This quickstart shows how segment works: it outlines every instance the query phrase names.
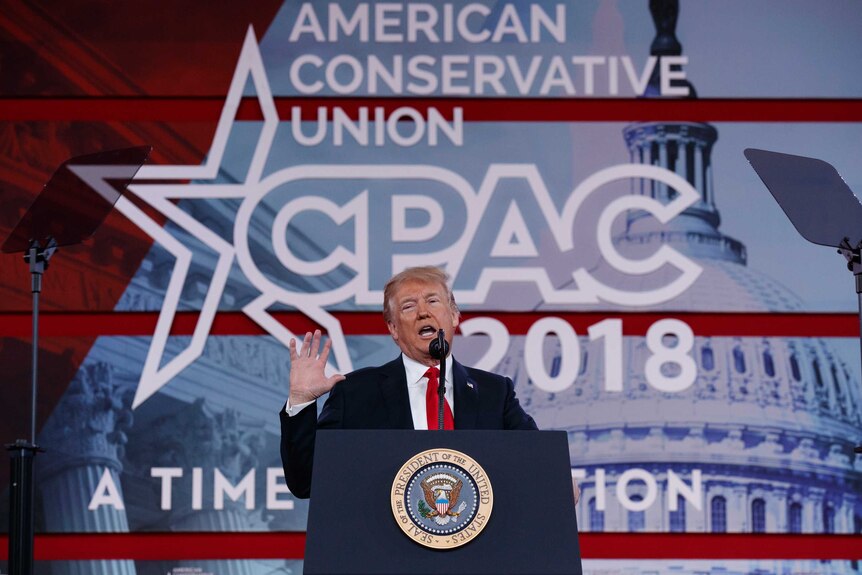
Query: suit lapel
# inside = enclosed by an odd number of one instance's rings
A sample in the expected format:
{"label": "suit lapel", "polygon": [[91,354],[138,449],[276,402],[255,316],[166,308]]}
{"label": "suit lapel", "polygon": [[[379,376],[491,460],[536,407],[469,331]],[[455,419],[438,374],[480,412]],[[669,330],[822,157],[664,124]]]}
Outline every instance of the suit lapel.
{"label": "suit lapel", "polygon": [[475,429],[479,410],[478,411],[479,402],[477,382],[470,378],[464,366],[453,359],[454,399],[455,408],[454,419],[455,429]]}
{"label": "suit lapel", "polygon": [[404,366],[400,356],[395,360],[381,367],[381,377],[379,383],[379,388],[385,403],[387,415],[392,428],[397,429],[414,429]]}

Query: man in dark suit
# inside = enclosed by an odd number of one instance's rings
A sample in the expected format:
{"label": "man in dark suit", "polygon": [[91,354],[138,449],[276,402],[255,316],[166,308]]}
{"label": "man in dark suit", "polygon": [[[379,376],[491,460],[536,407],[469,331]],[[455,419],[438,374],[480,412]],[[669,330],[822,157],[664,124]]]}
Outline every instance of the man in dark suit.
{"label": "man in dark suit", "polygon": [[[382,366],[357,370],[345,376],[337,374],[327,378],[324,371],[331,344],[329,340],[320,348],[321,332],[307,333],[299,350],[294,339],[290,343],[291,365],[289,400],[280,413],[282,428],[281,451],[287,484],[295,496],[305,498],[310,495],[311,473],[316,429],[437,429],[437,390],[439,360],[430,357],[429,346],[442,328],[450,345],[460,314],[444,273],[436,267],[409,268],[390,279],[384,290],[384,318],[393,339],[401,350],[401,356]],[[535,422],[521,407],[515,395],[513,382],[509,378],[464,366],[450,358],[447,362],[445,420],[447,429],[537,429]],[[330,391],[319,419],[316,418],[315,399]]]}

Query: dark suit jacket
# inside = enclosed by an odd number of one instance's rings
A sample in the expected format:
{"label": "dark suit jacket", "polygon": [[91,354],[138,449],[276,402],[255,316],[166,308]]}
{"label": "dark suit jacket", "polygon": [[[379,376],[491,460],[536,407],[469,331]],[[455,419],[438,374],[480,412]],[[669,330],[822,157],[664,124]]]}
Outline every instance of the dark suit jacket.
{"label": "dark suit jacket", "polygon": [[[380,367],[360,369],[349,374],[333,388],[319,418],[315,421],[317,411],[313,406],[309,406],[293,417],[288,417],[283,407],[280,413],[282,431],[281,442],[281,454],[287,484],[294,495],[301,498],[309,498],[316,429],[414,429],[410,406],[404,365],[400,357]],[[521,407],[515,395],[513,382],[509,378],[465,366],[453,360],[454,398],[454,429],[505,429],[536,430],[536,423]]]}

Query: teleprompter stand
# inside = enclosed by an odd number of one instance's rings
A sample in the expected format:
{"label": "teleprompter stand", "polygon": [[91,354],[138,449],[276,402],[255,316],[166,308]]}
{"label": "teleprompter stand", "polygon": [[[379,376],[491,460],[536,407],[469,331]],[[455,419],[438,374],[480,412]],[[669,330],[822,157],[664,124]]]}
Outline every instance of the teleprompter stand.
{"label": "teleprompter stand", "polygon": [[92,235],[110,211],[148,156],[151,148],[143,146],[75,157],[61,164],[2,245],[3,253],[22,253],[31,273],[32,316],[31,398],[28,439],[19,439],[6,446],[11,459],[9,546],[9,572],[14,575],[31,575],[33,571],[33,545],[34,457],[43,450],[36,444],[36,432],[39,304],[43,278],[51,258],[59,247],[78,244]]}
{"label": "teleprompter stand", "polygon": [[[565,431],[503,431],[317,430],[304,568],[306,575],[399,575],[466,574],[578,575],[582,573],[567,438]],[[401,530],[393,513],[393,482],[404,464],[422,452],[439,449],[455,450],[473,459],[485,472],[493,490],[493,507],[484,529],[471,541],[456,548],[436,549],[420,545]],[[421,513],[421,508],[407,504],[411,513]]]}
{"label": "teleprompter stand", "polygon": [[[860,321],[860,353],[862,353],[862,250],[862,205],[833,166],[823,160],[750,148],[743,151],[746,157],[796,229],[804,238],[813,243],[835,248],[846,258],[848,270],[854,273]],[[862,443],[854,448],[856,453],[862,453]]]}

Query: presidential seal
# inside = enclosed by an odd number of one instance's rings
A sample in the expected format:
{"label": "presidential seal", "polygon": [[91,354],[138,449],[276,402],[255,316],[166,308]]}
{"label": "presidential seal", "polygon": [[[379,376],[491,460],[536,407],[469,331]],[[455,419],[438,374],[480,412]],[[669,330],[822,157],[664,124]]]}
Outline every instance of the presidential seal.
{"label": "presidential seal", "polygon": [[443,448],[437,448],[420,453],[410,458],[399,470],[393,482],[391,492],[391,506],[396,522],[405,534],[419,544],[433,549],[448,549],[463,545],[473,540],[484,528],[490,517],[493,505],[493,491],[489,480],[483,468],[473,459],[461,452]]}

